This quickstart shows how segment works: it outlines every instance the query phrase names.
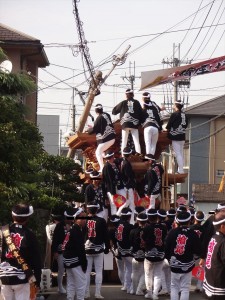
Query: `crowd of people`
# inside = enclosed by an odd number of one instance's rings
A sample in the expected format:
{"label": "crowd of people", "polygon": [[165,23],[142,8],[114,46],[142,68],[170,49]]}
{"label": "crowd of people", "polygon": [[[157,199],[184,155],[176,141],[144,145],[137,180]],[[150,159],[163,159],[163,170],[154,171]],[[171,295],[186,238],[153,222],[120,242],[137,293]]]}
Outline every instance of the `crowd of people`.
{"label": "crowd of people", "polygon": [[[90,280],[92,271],[95,271],[95,299],[104,299],[101,290],[103,279],[104,255],[112,252],[115,260],[122,291],[149,299],[158,299],[160,295],[170,295],[171,300],[188,300],[193,269],[198,265],[204,270],[204,282],[198,278],[195,291],[202,292],[210,299],[225,299],[225,203],[221,203],[206,221],[204,212],[196,210],[192,207],[181,205],[177,208],[164,209],[160,208],[163,168],[162,163],[156,162],[155,154],[159,131],[162,130],[159,105],[152,101],[149,92],[143,93],[143,108],[138,100],[133,99],[134,93],[129,88],[126,92],[126,99],[113,108],[112,114],[116,115],[120,113],[120,121],[122,129],[121,155],[116,158],[111,148],[115,141],[115,131],[109,114],[104,112],[101,104],[97,104],[95,108],[97,115],[93,128],[89,129],[90,134],[96,134],[97,146],[96,153],[99,169],[88,168],[86,172],[89,177],[82,190],[85,200],[85,204],[68,206],[61,219],[57,215],[57,222],[46,227],[48,237],[51,241],[52,260],[57,261],[58,269],[57,284],[59,293],[66,294],[68,300],[81,300],[90,298]],[[41,260],[37,238],[27,226],[27,222],[33,211],[33,207],[25,204],[17,204],[12,209],[13,224],[0,230],[0,278],[2,282],[1,293],[4,300],[30,300],[30,285],[40,288],[41,276]],[[183,173],[183,150],[187,120],[180,102],[176,102],[172,113],[166,126],[177,160],[179,173]],[[131,132],[136,154],[146,161],[148,168],[141,181],[137,183],[130,159],[134,153],[127,145],[128,137]],[[145,156],[141,152],[138,128],[141,124],[144,130]],[[145,205],[141,205],[141,198],[145,198]],[[66,271],[66,287],[63,279]]]}
{"label": "crowd of people", "polygon": [[[116,214],[110,216],[107,223],[103,217],[97,216],[100,206],[96,201],[91,201],[85,207],[69,207],[65,210],[63,219],[56,224],[52,239],[52,250],[54,257],[58,262],[58,293],[67,294],[67,300],[81,300],[90,298],[90,277],[93,269],[95,273],[95,299],[103,299],[101,289],[103,278],[103,269],[104,255],[112,251],[116,263],[122,292],[149,299],[159,299],[159,295],[170,295],[170,300],[188,300],[189,296],[193,269],[199,265],[204,271],[204,280],[198,280],[196,284],[196,292],[204,292],[209,299],[225,299],[225,286],[224,282],[225,268],[225,203],[221,203],[206,221],[204,212],[196,210],[192,207],[181,205],[176,209],[172,208],[167,211],[163,209],[145,208],[141,206],[135,206],[134,224],[130,224],[132,213],[130,207],[124,207],[121,211],[120,217]],[[33,207],[19,203],[12,210],[13,223],[8,228],[2,227],[0,277],[2,282],[1,293],[4,300],[30,300],[30,284],[34,284],[39,288],[41,279],[41,262],[37,238],[26,225],[29,217],[33,212]],[[63,286],[63,275],[66,271],[66,286]]]}

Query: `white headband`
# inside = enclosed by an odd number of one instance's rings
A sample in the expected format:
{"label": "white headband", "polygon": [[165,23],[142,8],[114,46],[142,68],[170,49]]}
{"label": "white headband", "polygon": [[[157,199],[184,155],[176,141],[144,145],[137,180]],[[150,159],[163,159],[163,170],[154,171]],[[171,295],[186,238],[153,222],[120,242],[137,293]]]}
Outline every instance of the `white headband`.
{"label": "white headband", "polygon": [[127,213],[122,213],[121,211],[121,215],[132,215],[132,212],[128,211]]}
{"label": "white headband", "polygon": [[200,222],[204,220],[205,219],[205,215],[203,211],[203,218],[197,218],[196,214],[197,216],[197,212],[195,212],[194,216],[196,220]]}
{"label": "white headband", "polygon": [[94,107],[97,108],[102,109],[104,107],[100,104]]}
{"label": "white headband", "polygon": [[85,211],[80,207],[79,209],[78,207],[78,211],[72,216],[75,218],[81,214],[81,213]]}
{"label": "white headband", "polygon": [[148,217],[144,218],[146,219],[142,219],[138,217],[137,216],[136,220],[141,221],[148,221]]}
{"label": "white headband", "polygon": [[87,208],[93,208],[91,207],[99,208],[100,207],[99,204],[87,204]]}
{"label": "white headband", "polygon": [[23,217],[27,217],[33,214],[34,210],[33,211],[33,206],[29,206],[29,213],[25,214],[16,214],[16,213],[12,211],[12,215],[14,216]]}
{"label": "white headband", "polygon": [[132,153],[132,148],[129,152],[123,151],[123,155],[124,153],[126,155],[127,153],[127,155]]}
{"label": "white headband", "polygon": [[225,219],[223,219],[219,221],[213,221],[213,225],[218,225],[224,223],[225,223]]}
{"label": "white headband", "polygon": [[179,223],[181,223],[189,221],[191,219],[191,215],[186,219],[179,219],[176,217],[175,216],[175,221]]}
{"label": "white headband", "polygon": [[223,204],[218,204],[217,210],[218,208],[218,210],[225,209],[225,205]]}
{"label": "white headband", "polygon": [[133,90],[128,90],[130,91],[126,91],[126,94],[133,93]]}

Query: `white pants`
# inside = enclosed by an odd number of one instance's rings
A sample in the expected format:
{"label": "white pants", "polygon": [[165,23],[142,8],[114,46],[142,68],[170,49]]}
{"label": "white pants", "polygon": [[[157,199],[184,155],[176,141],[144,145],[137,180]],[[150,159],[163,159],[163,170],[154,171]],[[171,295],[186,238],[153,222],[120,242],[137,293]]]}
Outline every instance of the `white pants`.
{"label": "white pants", "polygon": [[100,169],[99,170],[99,171],[103,171],[102,170],[104,166],[103,155],[106,150],[114,144],[115,140],[115,139],[108,141],[104,143],[99,144],[97,147],[95,154],[96,154],[96,158],[99,164]]}
{"label": "white pants", "polygon": [[124,277],[124,285],[127,289],[127,292],[130,292],[132,288],[132,284],[130,283],[132,283],[131,279],[132,271],[132,257],[122,257],[122,262],[123,260],[125,268]]}
{"label": "white pants", "polygon": [[93,264],[94,264],[95,274],[96,272],[95,279],[95,289],[96,287],[95,294],[98,295],[99,295],[101,290],[102,283],[102,279],[103,265],[104,254],[103,252],[99,254],[97,254],[87,255],[87,260],[88,262],[86,276],[86,294],[89,293],[90,285],[90,276],[92,269]]}
{"label": "white pants", "polygon": [[146,149],[146,154],[150,154],[154,155],[155,153],[157,143],[159,134],[158,128],[151,126],[148,127],[144,128],[144,138]]}
{"label": "white pants", "polygon": [[10,285],[2,285],[1,288],[1,294],[3,298],[3,300],[29,300],[30,298],[30,284],[28,283],[24,283],[26,284]]}
{"label": "white pants", "polygon": [[83,271],[81,267],[82,266],[78,266],[74,268],[70,268],[66,269],[67,277],[67,300],[74,300],[74,297],[76,293],[76,300],[83,300],[85,295],[86,279],[86,275]]}
{"label": "white pants", "polygon": [[[152,293],[157,296],[159,291],[161,287],[161,278],[163,263],[163,261],[157,262],[152,262],[146,259],[144,260],[144,264],[145,278],[146,288],[149,293]],[[173,298],[170,299],[174,300]]]}
{"label": "white pants", "polygon": [[58,254],[57,262],[58,264],[58,274],[57,278],[58,288],[59,290],[63,288],[63,277],[65,270],[63,260],[63,254]]}
{"label": "white pants", "polygon": [[139,292],[143,292],[145,284],[145,280],[144,265],[144,261],[140,262],[139,262],[133,258],[132,261],[132,285],[133,291],[134,293]]}
{"label": "white pants", "polygon": [[162,274],[161,278],[162,290],[166,291],[170,293],[171,287],[171,270],[167,259],[164,259],[163,263]]}
{"label": "white pants", "polygon": [[127,199],[129,207],[132,211],[131,220],[130,219],[130,224],[134,224],[134,212],[135,208],[134,199],[134,190],[131,188],[127,190],[127,197],[128,195]]}
{"label": "white pants", "polygon": [[184,165],[183,150],[185,142],[186,141],[178,141],[172,140],[172,146],[175,153],[178,166],[178,172],[182,174],[183,172],[184,174],[183,165]]}
{"label": "white pants", "polygon": [[124,128],[126,129],[122,129],[122,137],[121,150],[121,154],[123,150],[127,145],[127,142],[129,134],[129,132],[131,133],[133,140],[135,148],[135,150],[137,153],[141,153],[141,149],[139,139],[139,133],[138,129],[130,128]]}
{"label": "white pants", "polygon": [[[189,300],[189,293],[191,283],[192,273],[193,272],[185,273],[175,273],[171,272],[171,299],[176,300]],[[181,293],[179,297],[179,292],[181,292]]]}
{"label": "white pants", "polygon": [[125,269],[124,260],[116,258],[115,258],[117,266],[118,272],[118,276],[120,280],[122,285],[124,286],[124,279]]}
{"label": "white pants", "polygon": [[[116,215],[120,216],[121,210],[125,207],[129,206],[129,201],[127,200],[122,206],[121,205],[117,211],[117,209],[116,205],[114,203],[113,199],[113,195],[109,192],[107,192],[107,196],[108,196],[110,202],[111,214],[111,215],[118,214]],[[116,189],[116,194],[124,196],[126,199],[126,193],[125,189],[119,189],[121,190]]]}
{"label": "white pants", "polygon": [[160,195],[161,194],[158,194],[154,195],[150,195],[150,203],[148,209],[152,209],[151,208],[155,209],[155,201]]}

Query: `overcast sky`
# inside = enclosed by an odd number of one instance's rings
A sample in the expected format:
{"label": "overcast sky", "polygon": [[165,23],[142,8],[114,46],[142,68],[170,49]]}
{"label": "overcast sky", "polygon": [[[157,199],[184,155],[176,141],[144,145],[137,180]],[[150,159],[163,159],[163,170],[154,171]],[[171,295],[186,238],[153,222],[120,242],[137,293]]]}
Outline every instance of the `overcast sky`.
{"label": "overcast sky", "polygon": [[[162,64],[162,60],[171,61],[173,57],[173,45],[180,45],[180,58],[185,63],[191,59],[193,63],[225,55],[225,0],[84,0],[80,0],[77,4],[92,62],[97,67],[100,63],[104,63],[100,68],[105,76],[111,67],[112,56],[123,52],[127,46],[131,45],[126,62],[115,69],[101,90],[101,95],[95,98],[95,103],[103,103],[106,111],[111,112],[113,106],[124,99],[124,90],[129,87],[129,80],[121,78],[136,75],[135,86],[135,98],[141,100],[141,91],[139,93],[141,72],[159,69],[168,68],[169,64]],[[45,69],[39,71],[39,96],[38,113],[60,115],[60,123],[63,133],[71,127],[71,114],[72,88],[75,87],[82,91],[87,91],[88,87],[84,74],[81,56],[76,47],[70,47],[79,43],[75,19],[73,13],[73,0],[0,0],[0,22],[15,29],[39,39],[44,46],[51,65]],[[181,91],[179,97],[183,98],[188,96],[190,105],[219,96],[225,93],[225,72],[192,78],[190,92]],[[173,96],[173,86],[169,84],[149,89],[153,99],[159,104]],[[74,96],[78,118],[83,108],[78,96]],[[177,51],[174,56],[178,57]]]}

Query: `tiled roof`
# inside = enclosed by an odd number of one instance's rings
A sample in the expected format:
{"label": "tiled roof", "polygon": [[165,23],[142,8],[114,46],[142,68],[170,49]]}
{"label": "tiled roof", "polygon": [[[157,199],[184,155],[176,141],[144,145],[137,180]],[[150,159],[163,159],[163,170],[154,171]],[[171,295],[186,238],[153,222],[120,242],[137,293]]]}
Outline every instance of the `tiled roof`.
{"label": "tiled roof", "polygon": [[202,102],[197,104],[189,107],[185,110],[185,113],[188,115],[207,115],[212,116],[222,114],[220,113],[225,112],[225,95],[223,95],[218,97]]}
{"label": "tiled roof", "polygon": [[32,42],[30,41],[39,42],[41,41],[37,39],[21,32],[12,28],[9,27],[1,23],[0,24],[0,41],[27,41]]}

